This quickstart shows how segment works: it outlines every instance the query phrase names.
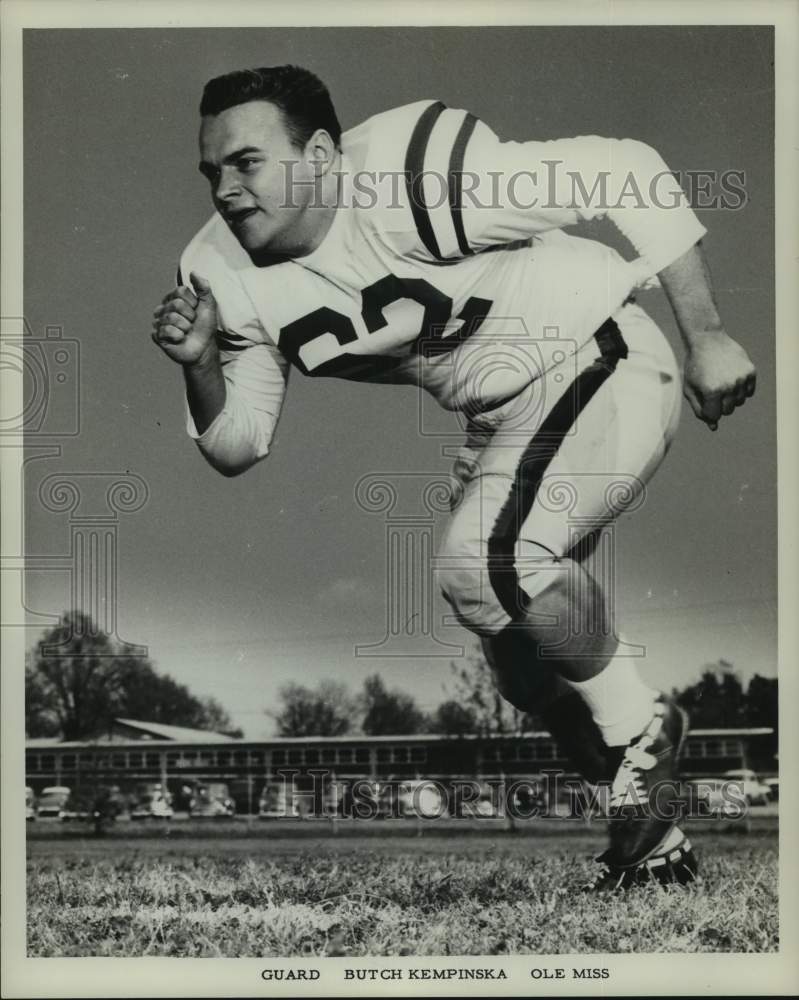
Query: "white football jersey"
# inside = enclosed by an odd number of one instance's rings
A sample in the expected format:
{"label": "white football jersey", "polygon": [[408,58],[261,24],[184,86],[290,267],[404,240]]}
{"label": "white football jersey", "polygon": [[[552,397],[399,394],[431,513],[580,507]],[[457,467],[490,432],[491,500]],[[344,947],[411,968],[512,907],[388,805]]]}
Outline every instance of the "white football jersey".
{"label": "white football jersey", "polygon": [[[695,244],[705,233],[658,153],[643,143],[592,136],[543,142],[501,142],[488,127],[468,113],[427,100],[377,115],[343,135],[338,204],[332,226],[317,249],[303,257],[259,267],[243,249],[220,215],[214,214],[180,257],[184,281],[193,270],[209,281],[221,312],[219,342],[227,390],[226,407],[201,436],[189,418],[188,429],[210,462],[225,473],[236,473],[266,455],[279,414],[289,364],[306,375],[420,385],[446,408],[474,414],[498,407],[563,358],[576,352],[633,291]],[[564,234],[561,227],[606,214],[630,241],[639,256],[628,262],[605,244]]]}

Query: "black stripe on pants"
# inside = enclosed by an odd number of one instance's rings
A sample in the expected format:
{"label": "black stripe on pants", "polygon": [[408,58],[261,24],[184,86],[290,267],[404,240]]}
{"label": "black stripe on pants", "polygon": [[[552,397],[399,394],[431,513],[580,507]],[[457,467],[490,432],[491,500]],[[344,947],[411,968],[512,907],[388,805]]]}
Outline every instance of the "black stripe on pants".
{"label": "black stripe on pants", "polygon": [[515,563],[515,548],[521,528],[531,511],[546,470],[556,455],[566,435],[590,400],[615,370],[619,361],[628,355],[627,346],[615,321],[609,318],[594,335],[601,356],[578,375],[552,409],[527,446],[518,464],[510,493],[497,518],[488,541],[488,561],[489,581],[501,605],[514,622],[523,619],[532,601],[521,587]]}

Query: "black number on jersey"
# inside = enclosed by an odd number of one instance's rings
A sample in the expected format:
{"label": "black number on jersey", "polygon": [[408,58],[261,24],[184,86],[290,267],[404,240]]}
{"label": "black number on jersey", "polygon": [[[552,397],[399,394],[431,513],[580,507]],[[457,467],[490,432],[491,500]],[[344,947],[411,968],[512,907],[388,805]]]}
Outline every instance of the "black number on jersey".
{"label": "black number on jersey", "polygon": [[[410,352],[429,357],[451,352],[480,328],[492,305],[490,300],[470,296],[457,318],[463,321],[460,328],[445,338],[444,331],[452,315],[453,303],[451,298],[423,279],[401,279],[391,273],[362,290],[362,317],[369,333],[377,332],[390,324],[383,309],[402,300],[418,303],[424,311],[419,332],[410,345]],[[283,327],[280,332],[279,342],[281,351],[305,375],[357,378],[362,375],[390,379],[391,374],[405,359],[392,356],[359,355],[341,353],[309,368],[300,356],[301,349],[321,337],[331,334],[342,348],[358,339],[354,325],[347,316],[327,307],[322,307]]]}

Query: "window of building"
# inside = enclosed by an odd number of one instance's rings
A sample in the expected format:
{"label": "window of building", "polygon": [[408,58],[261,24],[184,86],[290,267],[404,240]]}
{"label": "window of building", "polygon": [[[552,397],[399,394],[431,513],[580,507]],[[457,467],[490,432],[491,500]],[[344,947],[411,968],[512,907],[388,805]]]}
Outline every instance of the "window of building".
{"label": "window of building", "polygon": [[38,755],[30,755],[26,757],[26,771],[35,771],[39,769],[39,759]]}
{"label": "window of building", "polygon": [[280,766],[284,764],[286,759],[285,751],[283,750],[277,749],[272,752],[272,764],[275,766]]}
{"label": "window of building", "polygon": [[330,747],[322,749],[321,754],[321,759],[323,763],[335,763],[336,759],[336,753],[335,748]]}
{"label": "window of building", "polygon": [[147,753],[145,756],[146,767],[151,768],[160,768],[160,755],[156,753]]}
{"label": "window of building", "polygon": [[201,751],[199,754],[199,762],[201,766],[211,767],[215,766],[215,753],[212,751]]}
{"label": "window of building", "polygon": [[180,766],[180,754],[176,752],[167,752],[166,759],[167,767],[174,768]]}
{"label": "window of building", "polygon": [[338,748],[338,759],[339,763],[344,763],[348,764],[352,763],[353,757],[353,752],[351,748],[343,747]]}
{"label": "window of building", "polygon": [[530,761],[539,755],[534,752],[538,749],[531,743],[526,741],[519,749],[519,759],[523,761]]}
{"label": "window of building", "polygon": [[357,748],[355,753],[355,757],[356,763],[364,764],[368,764],[370,760],[370,753],[368,748]]}
{"label": "window of building", "polygon": [[721,740],[709,740],[705,745],[705,752],[708,757],[718,757],[723,756],[723,745]]}
{"label": "window of building", "polygon": [[183,751],[182,756],[182,762],[183,766],[192,767],[196,766],[197,759],[197,755],[196,751]]}
{"label": "window of building", "polygon": [[406,747],[394,747],[392,753],[392,759],[394,763],[407,763],[408,759],[408,751]]}
{"label": "window of building", "polygon": [[299,764],[303,763],[303,750],[299,749],[293,749],[288,751],[288,764]]}
{"label": "window of building", "polygon": [[114,753],[111,758],[112,767],[117,768],[126,768],[126,755],[123,753]]}
{"label": "window of building", "polygon": [[234,765],[237,767],[248,767],[248,751],[240,750],[234,752],[233,757]]}
{"label": "window of building", "polygon": [[61,758],[61,765],[63,769],[68,770],[73,770],[76,765],[76,754],[64,754]]}
{"label": "window of building", "polygon": [[305,750],[305,760],[308,765],[319,763],[319,753],[317,749],[309,749],[311,748]]}
{"label": "window of building", "polygon": [[97,754],[94,762],[96,768],[100,769],[109,768],[109,756],[106,754]]}
{"label": "window of building", "polygon": [[377,750],[377,761],[380,763],[388,763],[391,759],[391,749],[387,747],[379,747]]}
{"label": "window of building", "polygon": [[558,755],[557,746],[555,743],[547,741],[543,741],[535,745],[535,759],[540,760],[554,760]]}
{"label": "window of building", "polygon": [[40,757],[41,769],[47,771],[51,771],[55,769],[55,757],[51,754],[45,754]]}
{"label": "window of building", "polygon": [[[250,761],[252,765],[258,766],[263,765],[264,761],[264,755],[263,751],[250,751]],[[221,759],[222,753],[219,754],[221,765]],[[225,754],[225,758],[229,755]]]}
{"label": "window of building", "polygon": [[230,751],[217,751],[217,765],[220,767],[226,767],[230,766]]}
{"label": "window of building", "polygon": [[143,755],[139,752],[130,752],[129,755],[129,764],[131,768],[140,768],[142,764]]}
{"label": "window of building", "polygon": [[728,739],[723,741],[724,752],[724,756],[731,756],[735,757],[742,756],[743,750],[741,741],[738,739]]}
{"label": "window of building", "polygon": [[427,749],[423,746],[418,746],[411,748],[410,756],[413,763],[425,763],[427,760]]}

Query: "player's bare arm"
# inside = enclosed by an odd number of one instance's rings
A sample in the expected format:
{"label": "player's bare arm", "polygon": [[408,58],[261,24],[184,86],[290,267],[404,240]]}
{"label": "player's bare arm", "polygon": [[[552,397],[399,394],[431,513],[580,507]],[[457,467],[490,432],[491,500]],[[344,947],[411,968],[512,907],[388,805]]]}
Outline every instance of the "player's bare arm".
{"label": "player's bare arm", "polygon": [[659,278],[672,306],[687,351],[684,379],[684,392],[696,416],[715,431],[721,416],[728,416],[754,394],[756,382],[755,368],[744,349],[726,333],[715,304],[709,272],[701,245],[697,244],[661,272]]}
{"label": "player's bare arm", "polygon": [[207,429],[225,405],[226,389],[215,336],[218,325],[217,306],[210,286],[204,278],[192,272],[191,279],[193,286],[179,285],[168,293],[154,313],[152,339],[169,358],[182,366],[186,385],[188,403],[195,425],[200,433]]}

